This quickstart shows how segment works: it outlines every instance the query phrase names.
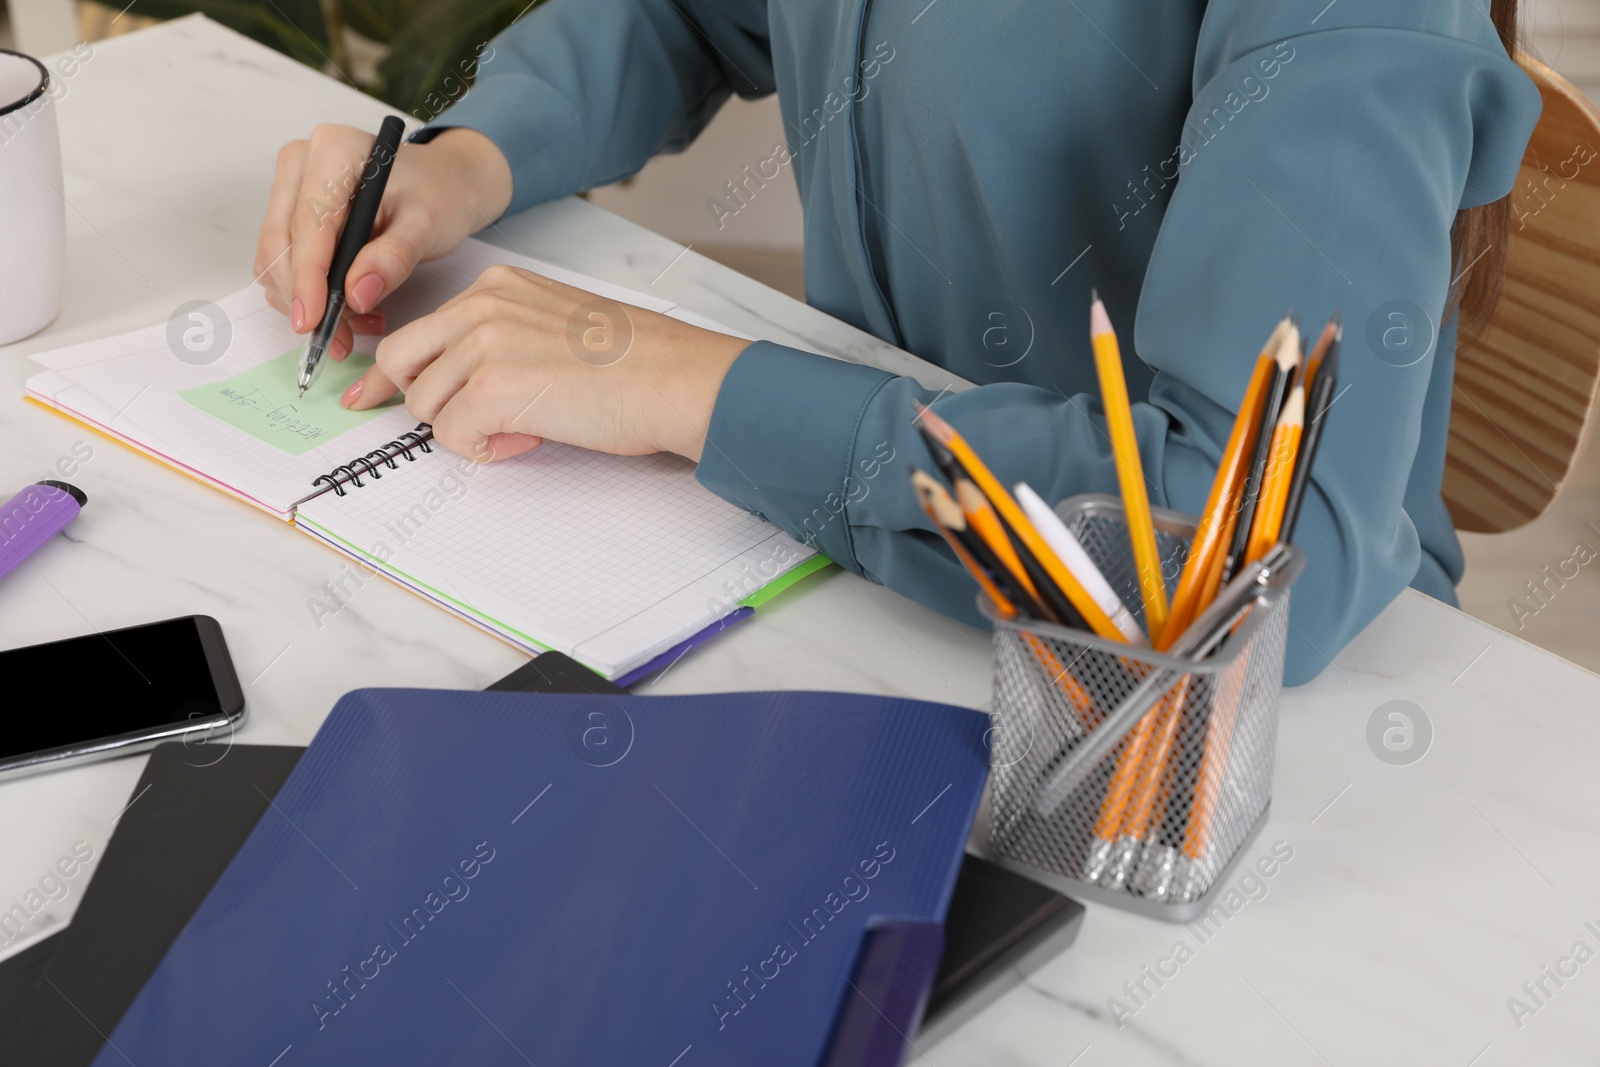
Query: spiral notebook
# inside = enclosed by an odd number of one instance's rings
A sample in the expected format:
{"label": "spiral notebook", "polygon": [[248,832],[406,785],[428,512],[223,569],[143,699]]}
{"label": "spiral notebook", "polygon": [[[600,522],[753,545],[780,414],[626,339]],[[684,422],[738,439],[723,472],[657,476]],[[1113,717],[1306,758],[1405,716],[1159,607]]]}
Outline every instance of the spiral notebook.
{"label": "spiral notebook", "polygon": [[[626,675],[733,613],[746,600],[827,563],[781,530],[716,497],[695,480],[693,463],[675,456],[617,457],[552,443],[516,459],[481,466],[443,450],[398,402],[361,414],[337,407],[342,380],[358,375],[377,340],[362,337],[346,364],[329,364],[305,402],[295,397],[294,368],[302,341],[253,286],[204,307],[182,308],[167,323],[34,356],[47,369],[26,381],[28,397],[281,519],[526,651],[561,650],[611,679]],[[520,265],[623,303],[688,319],[672,303],[470,240],[452,254],[422,267],[384,306],[392,330],[438,307],[495,262]]]}

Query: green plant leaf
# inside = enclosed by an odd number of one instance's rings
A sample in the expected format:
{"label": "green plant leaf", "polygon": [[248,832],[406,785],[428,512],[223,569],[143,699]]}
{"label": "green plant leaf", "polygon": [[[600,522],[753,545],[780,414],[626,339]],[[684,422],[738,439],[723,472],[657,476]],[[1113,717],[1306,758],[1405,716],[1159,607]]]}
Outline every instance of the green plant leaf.
{"label": "green plant leaf", "polygon": [[369,39],[382,43],[389,43],[405,24],[411,19],[423,0],[336,0],[339,13],[346,26]]}
{"label": "green plant leaf", "polygon": [[390,48],[367,92],[428,122],[462,95],[476,75],[477,61],[491,38],[543,0],[528,0],[135,0],[130,10],[140,15],[167,20],[197,12],[314,68],[345,76],[347,71],[337,70],[322,2],[328,2],[346,27]]}
{"label": "green plant leaf", "polygon": [[169,19],[198,12],[255,40],[317,69],[322,69],[330,63],[329,37],[319,0],[135,0],[129,9],[133,14],[161,19]]}

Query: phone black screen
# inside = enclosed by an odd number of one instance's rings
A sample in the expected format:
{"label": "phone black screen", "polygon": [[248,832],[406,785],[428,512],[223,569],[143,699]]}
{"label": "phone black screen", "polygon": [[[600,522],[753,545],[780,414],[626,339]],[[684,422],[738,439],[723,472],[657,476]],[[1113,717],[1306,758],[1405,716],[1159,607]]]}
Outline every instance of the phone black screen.
{"label": "phone black screen", "polygon": [[25,680],[29,693],[49,695],[20,705],[0,734],[0,759],[67,746],[156,726],[233,714],[242,707],[242,696],[217,623],[207,616],[192,616],[0,652],[0,677],[13,687]]}

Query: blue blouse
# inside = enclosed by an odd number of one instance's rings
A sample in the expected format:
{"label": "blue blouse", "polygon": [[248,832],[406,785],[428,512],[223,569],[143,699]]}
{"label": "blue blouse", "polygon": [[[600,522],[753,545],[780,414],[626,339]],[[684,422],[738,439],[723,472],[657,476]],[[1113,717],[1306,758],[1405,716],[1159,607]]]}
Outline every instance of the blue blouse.
{"label": "blue blouse", "polygon": [[1305,682],[1408,584],[1452,603],[1463,558],[1440,493],[1454,362],[1454,322],[1440,322],[1451,280],[1450,230],[1457,211],[1507,194],[1541,106],[1535,85],[1507,56],[1480,4],[1461,0],[987,0],[547,0],[496,39],[474,86],[436,125],[477,128],[501,147],[514,173],[513,210],[631,176],[653,156],[687,146],[729,96],[778,95],[789,141],[719,192],[709,210],[732,212],[789,169],[803,201],[808,303],[981,385],[937,398],[913,380],[760,341],[737,358],[718,395],[698,479],[715,492],[814,543],[836,562],[946,614],[980,626],[973,585],[932,529],[909,489],[907,467],[931,462],[911,423],[914,400],[933,401],[1006,483],[1025,480],[1049,500],[1117,489],[1088,340],[1089,288],[1098,287],[1119,330],[1152,503],[1199,512],[1262,342],[1289,307],[1312,332],[1337,308],[1346,322],[1341,381],[1296,537],[1311,559],[1294,595],[1287,680]]}

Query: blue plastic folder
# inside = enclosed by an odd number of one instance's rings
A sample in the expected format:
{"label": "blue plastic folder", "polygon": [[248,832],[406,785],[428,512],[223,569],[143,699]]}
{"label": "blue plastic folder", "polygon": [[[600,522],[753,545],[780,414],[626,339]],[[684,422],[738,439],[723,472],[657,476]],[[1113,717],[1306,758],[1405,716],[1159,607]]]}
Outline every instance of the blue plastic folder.
{"label": "blue plastic folder", "polygon": [[802,692],[655,698],[361,689],[341,699],[253,832],[101,1050],[96,1067],[154,1064],[271,1067],[360,1063],[510,1065],[834,1065],[899,1063],[939,957],[938,937],[985,777],[987,715],[964,709],[889,698]]}

